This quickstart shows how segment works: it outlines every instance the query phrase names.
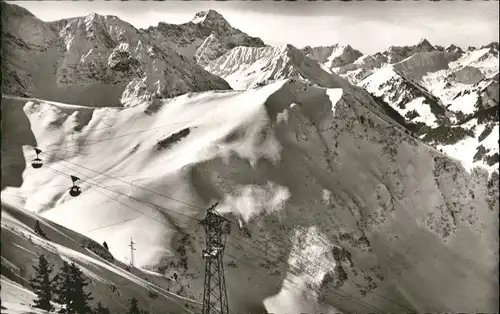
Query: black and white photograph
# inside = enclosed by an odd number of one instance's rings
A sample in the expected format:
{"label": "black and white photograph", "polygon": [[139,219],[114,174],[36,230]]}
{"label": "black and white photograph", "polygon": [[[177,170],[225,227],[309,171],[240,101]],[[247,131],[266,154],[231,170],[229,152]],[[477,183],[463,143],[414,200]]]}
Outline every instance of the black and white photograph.
{"label": "black and white photograph", "polygon": [[499,1],[268,1],[136,1],[1,1],[1,314],[499,314]]}

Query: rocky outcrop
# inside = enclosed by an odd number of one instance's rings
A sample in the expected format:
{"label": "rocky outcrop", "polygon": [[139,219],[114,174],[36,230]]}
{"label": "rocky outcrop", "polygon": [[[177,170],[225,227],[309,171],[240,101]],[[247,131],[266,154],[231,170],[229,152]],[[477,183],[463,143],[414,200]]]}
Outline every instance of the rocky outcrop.
{"label": "rocky outcrop", "polygon": [[474,67],[469,66],[465,66],[465,67],[451,73],[450,75],[450,79],[456,82],[464,84],[470,84],[470,85],[478,83],[480,81],[485,78],[485,77],[480,70]]}
{"label": "rocky outcrop", "polygon": [[331,46],[312,47],[308,46],[302,49],[305,55],[325,65],[328,69],[333,70],[333,68],[337,68],[352,63],[362,56],[363,54],[349,45],[336,44]]}
{"label": "rocky outcrop", "polygon": [[[205,57],[209,56],[213,59],[201,61],[204,62],[212,60],[222,55],[226,51],[238,46],[257,47],[261,47],[265,46],[260,38],[252,37],[230,25],[221,14],[213,10],[197,12],[192,21],[182,24],[170,24],[161,22],[156,26],[150,27],[143,31],[153,39],[158,46],[163,49],[170,48],[184,56],[189,60],[194,59],[197,51],[204,42],[209,36],[213,35],[218,39],[216,45],[221,44],[224,49],[210,48],[214,51],[219,51],[219,53],[209,54]],[[203,50],[207,50],[210,41],[205,43]]]}
{"label": "rocky outcrop", "polygon": [[212,61],[216,59],[226,53],[229,49],[225,47],[223,43],[213,34],[212,34],[205,39],[205,40],[196,51],[195,56],[197,63],[202,66],[206,66]]}
{"label": "rocky outcrop", "polygon": [[214,74],[226,79],[234,89],[246,89],[267,84],[279,80],[290,78],[302,79],[311,85],[316,85],[330,88],[344,86],[349,86],[348,82],[336,75],[325,71],[318,62],[304,55],[302,51],[291,45],[281,45],[283,46],[257,48],[251,47],[237,47],[229,51],[222,56],[208,64],[205,69]]}
{"label": "rocky outcrop", "polygon": [[415,53],[436,51],[437,50],[427,39],[422,39],[417,45],[413,46],[391,46],[388,50],[382,53],[387,57],[389,64],[393,64],[401,61],[415,54]]}

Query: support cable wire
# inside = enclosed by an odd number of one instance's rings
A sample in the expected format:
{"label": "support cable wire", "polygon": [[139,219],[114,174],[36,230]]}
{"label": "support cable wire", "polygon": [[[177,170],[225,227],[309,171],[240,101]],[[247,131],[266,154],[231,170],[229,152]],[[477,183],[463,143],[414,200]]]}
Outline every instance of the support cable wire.
{"label": "support cable wire", "polygon": [[[126,181],[121,180],[101,172],[73,163],[69,161],[63,161],[72,164],[76,166],[114,179],[136,187],[150,192],[173,200],[194,208],[201,209],[200,207],[184,202],[151,190],[138,186]],[[139,202],[145,203],[155,207],[155,209],[161,208],[171,212],[175,213],[200,221],[200,220],[191,216],[176,212],[158,205],[138,199],[122,193],[114,191],[109,188],[100,186],[104,188],[116,193],[120,194],[135,200]],[[243,239],[242,238],[233,236],[233,238],[236,238],[246,244],[253,247],[267,255],[271,257],[276,259],[276,257],[271,255],[267,252],[256,246],[251,244]],[[276,244],[277,243],[264,237],[256,234],[253,234],[259,237],[270,243]],[[407,309],[412,310],[400,304],[388,298],[384,297],[387,300]],[[75,171],[75,170],[61,164],[60,165],[70,170]],[[22,144],[10,139],[8,139],[18,144],[22,146]],[[240,226],[235,222],[229,221],[233,224]],[[288,263],[278,258],[282,262],[288,265]],[[290,253],[298,256],[297,254],[291,251]],[[91,179],[91,176],[83,175]],[[328,239],[323,236],[324,240],[328,240]],[[141,214],[146,215],[142,211]],[[75,172],[82,173],[77,171]],[[90,184],[92,183],[86,182]]]}
{"label": "support cable wire", "polygon": [[[143,187],[132,184],[129,182],[119,179],[98,171],[85,167],[69,161],[64,161],[66,162],[82,168],[99,174],[136,187],[169,199],[173,200],[193,208],[202,210],[202,208],[174,198],[157,192],[152,190],[147,189]],[[273,258],[277,257],[271,255],[266,251],[259,247],[251,243],[246,241],[240,237],[232,235],[231,236],[248,245]],[[384,298],[388,301],[393,303],[408,310],[412,310],[396,301],[392,300],[373,291],[368,291],[378,295]],[[255,235],[263,240],[268,243],[277,244],[277,243],[263,236],[261,236],[255,233],[249,233]],[[231,223],[236,226],[240,226],[236,222],[229,220],[227,220]],[[301,256],[296,253],[291,251],[290,253],[296,257]],[[329,241],[326,237],[320,235],[320,238]],[[281,259],[277,259],[287,265],[289,264]],[[321,266],[316,264],[315,264],[315,266]],[[391,195],[391,198],[395,199]]]}
{"label": "support cable wire", "polygon": [[[374,309],[380,312],[380,311],[353,296],[343,291],[334,288],[332,288],[336,290],[335,292],[331,290],[326,290],[337,295],[341,297],[350,299],[370,309]],[[255,248],[264,253],[268,257],[267,259],[271,260],[273,259],[285,263],[288,267],[289,265],[287,262],[275,257],[271,255],[265,251],[237,237],[237,239]],[[172,226],[158,220],[127,204],[114,200],[119,203],[138,212],[143,215],[164,225],[168,227]],[[265,258],[267,257],[260,256],[250,252],[248,250],[244,250],[232,244],[231,245],[237,249],[255,256],[261,258]],[[103,189],[103,187],[91,182],[87,182],[88,184],[95,185]],[[115,193],[122,194],[106,187],[105,189],[107,189]],[[282,267],[276,267],[287,272],[288,270]],[[314,277],[306,272],[304,274],[310,277]],[[67,174],[62,173],[57,170],[62,176]],[[178,223],[180,223],[173,217],[171,218]],[[339,295],[340,292],[346,295]],[[118,222],[114,224],[119,224]]]}
{"label": "support cable wire", "polygon": [[[157,195],[177,202],[198,210],[206,210],[201,207],[175,198],[152,190],[146,188],[118,178],[99,171],[95,170],[89,168],[67,160],[61,160],[68,163],[89,171],[91,171],[97,174],[96,176],[101,175],[117,181],[119,181],[129,185]],[[269,239],[256,233],[250,233],[251,234],[265,241],[275,243]],[[239,225],[237,222],[229,220],[234,226],[239,227]],[[323,236],[318,236],[322,239],[328,242],[331,240]],[[395,199],[391,194],[390,196],[391,200],[399,203],[399,201]],[[412,204],[414,205],[413,200],[409,199]],[[405,188],[407,188],[405,184],[402,183]],[[44,152],[41,153],[44,154]]]}
{"label": "support cable wire", "polygon": [[[129,205],[115,200],[117,202],[131,209],[136,211],[142,215],[168,227],[173,227],[165,223]],[[339,292],[334,292],[330,290],[327,290],[337,295],[339,293],[343,293],[347,295],[339,295],[342,297],[346,297],[352,300],[356,300],[369,309],[374,309],[370,305],[366,305],[364,301],[362,301],[351,295],[347,293],[334,288]],[[114,190],[106,187],[103,187],[97,184],[93,183],[87,182],[88,184],[98,186],[96,187],[104,188],[110,191],[119,194],[123,194]],[[55,169],[54,168],[48,167],[52,170],[64,176],[68,176],[66,174]],[[234,246],[239,250],[253,255],[258,256],[246,250],[244,250],[238,247]],[[266,252],[261,250],[264,254],[272,258],[277,259]],[[289,271],[287,269],[280,267],[279,268],[285,271]],[[311,277],[312,277],[309,273],[303,273]],[[179,222],[173,217],[171,217],[174,221]],[[280,259],[277,260],[281,261],[285,263],[289,266],[287,263]],[[260,256],[260,258],[266,258],[261,256]],[[330,304],[334,307],[336,305]],[[119,224],[118,222],[114,224]],[[244,242],[248,244],[245,240]]]}
{"label": "support cable wire", "polygon": [[[200,220],[192,216],[176,212],[152,203],[138,199],[110,188],[100,182],[95,183],[88,181],[86,181],[87,184],[95,186],[100,188],[105,189],[114,193],[125,196],[134,200],[140,203],[144,203],[148,205],[153,209],[158,210],[159,208],[177,214],[179,214],[188,218],[193,219],[199,222]],[[168,225],[157,219],[150,216],[142,211],[135,208],[125,203],[121,202],[116,199],[111,199],[116,202],[121,204],[139,213],[140,214],[150,218],[158,222],[167,226],[171,227],[171,225]],[[53,170],[60,172],[63,175],[67,175],[53,168],[47,167]],[[168,218],[176,221],[174,217],[170,217]],[[109,196],[101,192],[102,195]],[[75,169],[69,169],[73,171]],[[77,172],[79,171],[74,171]]]}
{"label": "support cable wire", "polygon": [[[64,160],[64,162],[71,164],[86,170],[91,171],[97,174],[96,177],[102,175],[107,177],[124,183],[135,187],[166,198],[180,203],[190,207],[194,209],[201,210],[206,210],[203,208],[178,199],[163,194],[146,188],[141,186],[136,185],[130,182],[119,179],[116,177],[111,176],[105,173],[97,171],[81,165],[74,163],[70,161]],[[254,233],[252,235],[262,239],[265,241],[275,243],[269,239],[263,236]],[[233,225],[239,228],[239,223],[229,220]],[[322,237],[326,240],[329,241],[326,237]],[[22,145],[19,142],[18,145]],[[71,168],[65,167],[69,169]]]}

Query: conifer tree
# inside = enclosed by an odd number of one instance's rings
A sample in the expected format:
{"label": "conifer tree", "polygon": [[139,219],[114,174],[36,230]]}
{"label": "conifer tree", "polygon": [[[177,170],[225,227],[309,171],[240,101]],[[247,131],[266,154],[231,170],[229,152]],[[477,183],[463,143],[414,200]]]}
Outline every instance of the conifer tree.
{"label": "conifer tree", "polygon": [[88,302],[94,299],[93,298],[90,292],[86,293],[84,289],[90,283],[83,277],[83,273],[75,263],[70,264],[70,274],[72,278],[74,294],[74,297],[72,305],[73,309],[78,313],[91,313],[92,310]]}
{"label": "conifer tree", "polygon": [[109,251],[109,248],[107,243],[106,242],[105,240],[103,243],[104,248]]}
{"label": "conifer tree", "polygon": [[94,311],[95,314],[110,314],[110,312],[108,308],[103,307],[100,301],[97,304],[97,306]]}
{"label": "conifer tree", "polygon": [[57,297],[56,302],[63,305],[59,312],[60,313],[70,313],[69,306],[72,301],[72,283],[71,281],[69,263],[63,260],[63,264],[59,273],[58,273],[56,293],[57,291]]}
{"label": "conifer tree", "polygon": [[59,313],[68,314],[74,314],[76,313],[81,314],[92,313],[92,310],[88,303],[88,301],[92,300],[91,293],[87,293],[83,290],[89,283],[83,278],[83,274],[76,264],[72,263],[63,262],[58,282],[58,290],[57,288],[58,297],[57,302],[64,305],[61,309]]}
{"label": "conifer tree", "polygon": [[138,301],[135,297],[131,297],[133,298],[129,299],[129,308],[127,314],[141,314],[141,312],[139,309],[138,305]]}
{"label": "conifer tree", "polygon": [[53,280],[50,279],[49,276],[52,271],[52,269],[45,258],[44,255],[40,255],[38,261],[38,266],[33,266],[36,272],[35,277],[31,281],[31,286],[38,297],[34,301],[34,307],[49,311],[53,310],[53,306],[50,302],[52,299],[52,292],[54,288]]}

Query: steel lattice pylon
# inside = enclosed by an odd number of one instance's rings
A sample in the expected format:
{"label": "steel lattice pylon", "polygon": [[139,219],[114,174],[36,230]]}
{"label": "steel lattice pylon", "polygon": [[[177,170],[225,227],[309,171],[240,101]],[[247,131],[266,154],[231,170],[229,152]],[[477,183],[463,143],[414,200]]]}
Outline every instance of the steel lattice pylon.
{"label": "steel lattice pylon", "polygon": [[203,257],[205,261],[205,276],[202,314],[211,314],[216,313],[225,314],[229,314],[229,309],[226,290],[223,263],[223,256],[226,238],[230,231],[230,224],[225,218],[215,213],[214,209],[217,203],[207,210],[207,214],[205,218],[201,223],[205,226],[206,236],[206,248],[203,252]]}

